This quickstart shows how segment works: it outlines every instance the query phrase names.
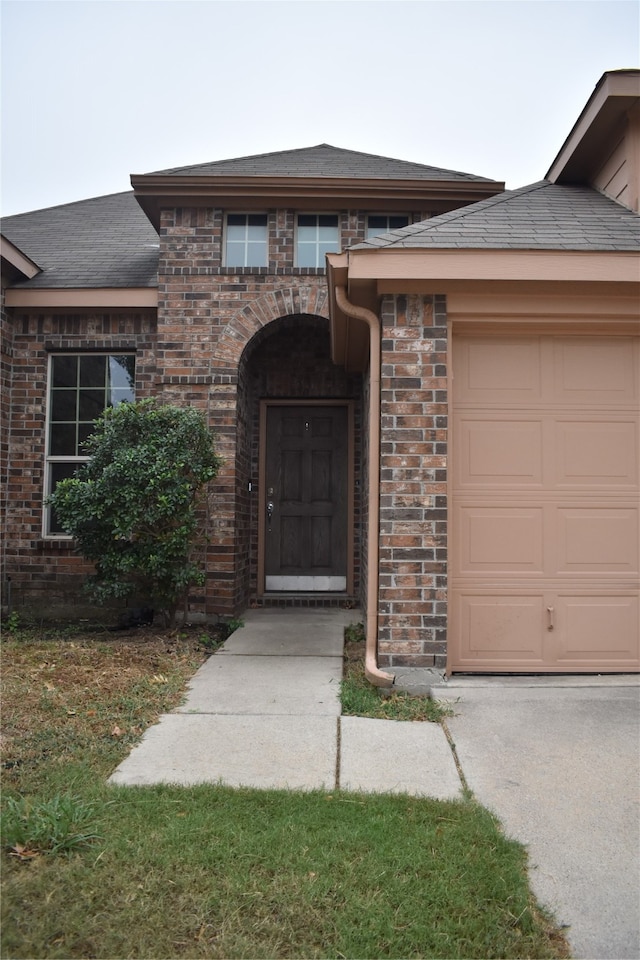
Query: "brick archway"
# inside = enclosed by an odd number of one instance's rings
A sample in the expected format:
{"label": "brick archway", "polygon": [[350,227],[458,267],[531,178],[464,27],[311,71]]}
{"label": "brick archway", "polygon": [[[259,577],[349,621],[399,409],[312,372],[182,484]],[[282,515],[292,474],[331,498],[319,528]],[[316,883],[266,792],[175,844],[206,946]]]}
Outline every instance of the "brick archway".
{"label": "brick archway", "polygon": [[221,337],[216,351],[217,357],[215,366],[237,371],[244,350],[255,335],[267,325],[287,315],[306,314],[321,316],[328,319],[328,312],[327,308],[328,292],[323,285],[287,287],[267,293],[236,313],[227,325]]}

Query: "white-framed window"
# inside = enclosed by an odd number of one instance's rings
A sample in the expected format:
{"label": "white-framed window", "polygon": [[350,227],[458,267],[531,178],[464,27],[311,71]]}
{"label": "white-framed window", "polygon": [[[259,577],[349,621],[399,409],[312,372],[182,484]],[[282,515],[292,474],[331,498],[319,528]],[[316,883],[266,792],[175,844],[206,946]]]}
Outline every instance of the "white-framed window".
{"label": "white-framed window", "polygon": [[238,214],[228,213],[226,219],[225,252],[225,265],[230,268],[239,267],[268,267],[268,219],[266,214],[251,213],[247,214]]}
{"label": "white-framed window", "polygon": [[296,266],[303,268],[324,268],[326,264],[325,259],[325,253],[338,252],[340,248],[339,231],[339,219],[337,214],[301,214],[297,214],[296,258]]}
{"label": "white-framed window", "polygon": [[[82,353],[78,354],[52,354],[49,359],[49,389],[48,393],[45,486],[45,498],[51,494],[60,480],[73,476],[79,465],[89,459],[83,451],[83,443],[91,433],[96,419],[108,407],[115,407],[121,402],[135,400],[135,358],[133,354]],[[45,507],[43,532],[45,536],[66,536],[51,508]]]}
{"label": "white-framed window", "polygon": [[367,219],[367,231],[366,235],[367,239],[407,226],[409,223],[409,219],[408,215],[370,215]]}

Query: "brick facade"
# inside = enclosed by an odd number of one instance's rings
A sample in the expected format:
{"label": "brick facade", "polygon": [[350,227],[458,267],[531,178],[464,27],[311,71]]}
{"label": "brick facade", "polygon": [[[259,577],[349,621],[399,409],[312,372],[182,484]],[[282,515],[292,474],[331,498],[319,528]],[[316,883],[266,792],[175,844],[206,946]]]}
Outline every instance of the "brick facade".
{"label": "brick facade", "polygon": [[[255,603],[325,604],[351,602],[365,608],[376,599],[366,597],[367,517],[369,384],[368,373],[348,373],[330,361],[327,281],[324,270],[294,267],[295,209],[270,211],[268,267],[227,269],[223,265],[224,210],[197,206],[164,208],[161,213],[157,311],[64,314],[13,312],[6,329],[6,369],[11,369],[12,427],[9,446],[8,489],[11,500],[5,543],[6,568],[12,579],[14,604],[37,614],[58,604],[78,610],[79,587],[89,571],[68,540],[42,537],[42,526],[48,357],[53,351],[135,351],[137,397],[159,395],[169,402],[188,404],[204,411],[224,463],[203,507],[202,524],[206,584],[189,598],[191,615],[235,615]],[[380,580],[380,664],[390,666],[407,664],[443,666],[445,654],[446,567],[446,322],[443,303],[436,298],[384,297],[382,304],[382,370]],[[258,511],[259,507],[260,405],[263,400],[322,400],[351,402],[354,410],[355,432],[353,556],[349,558],[354,586],[353,596],[262,597],[259,591]],[[365,237],[366,211],[340,213],[341,244],[357,243]],[[413,222],[425,217],[424,211],[410,215]]]}
{"label": "brick facade", "polygon": [[[6,518],[9,506],[8,498],[9,486],[9,443],[11,419],[12,379],[11,374],[13,363],[13,325],[5,309],[4,282],[0,304],[0,515],[2,522],[0,529],[0,575],[4,581],[7,568],[6,554],[7,542]],[[8,609],[10,598],[10,590],[7,583],[3,581],[1,598],[3,610]]]}
{"label": "brick facade", "polygon": [[[356,492],[353,570],[356,592],[361,585],[361,505],[362,375],[348,374],[330,361],[327,290],[324,270],[303,270],[293,266],[295,210],[280,210],[269,213],[269,267],[225,269],[222,265],[223,210],[193,207],[164,209],[161,224],[157,311],[70,314],[14,312],[4,325],[4,397],[12,397],[10,442],[5,442],[7,490],[11,501],[3,543],[4,567],[12,582],[13,603],[37,613],[79,609],[80,585],[91,569],[75,554],[71,541],[42,537],[48,356],[53,352],[134,351],[136,355],[136,397],[160,395],[168,402],[193,405],[205,413],[224,461],[222,470],[212,486],[202,515],[206,585],[189,599],[192,614],[236,614],[257,601],[259,406],[263,399],[343,399],[356,403]],[[343,243],[364,238],[366,216],[362,211],[340,215]]]}
{"label": "brick facade", "polygon": [[6,319],[5,329],[10,346],[11,374],[10,380],[11,418],[6,470],[8,507],[3,539],[4,576],[10,577],[12,601],[16,607],[26,606],[33,615],[51,614],[56,608],[73,604],[78,611],[82,609],[79,587],[90,569],[75,552],[71,541],[42,538],[44,488],[48,357],[55,352],[136,351],[138,396],[151,395],[155,381],[155,317],[151,312],[143,313],[116,312],[108,314],[38,315],[18,314]]}
{"label": "brick facade", "polygon": [[[161,216],[158,321],[158,390],[174,403],[188,402],[205,411],[225,464],[210,492],[206,524],[210,541],[207,550],[207,582],[203,596],[191,598],[191,610],[200,613],[235,614],[257,599],[258,420],[260,399],[360,399],[360,376],[349,376],[330,362],[326,279],[323,271],[294,268],[294,210],[280,210],[269,213],[269,265],[265,268],[227,268],[222,267],[223,211],[197,207],[166,209]],[[366,215],[357,212],[341,215],[341,237],[363,238]],[[359,555],[353,560],[357,575],[360,566]]]}
{"label": "brick facade", "polygon": [[379,594],[379,665],[446,667],[447,554],[447,327],[444,297],[386,296],[382,302],[380,541]]}

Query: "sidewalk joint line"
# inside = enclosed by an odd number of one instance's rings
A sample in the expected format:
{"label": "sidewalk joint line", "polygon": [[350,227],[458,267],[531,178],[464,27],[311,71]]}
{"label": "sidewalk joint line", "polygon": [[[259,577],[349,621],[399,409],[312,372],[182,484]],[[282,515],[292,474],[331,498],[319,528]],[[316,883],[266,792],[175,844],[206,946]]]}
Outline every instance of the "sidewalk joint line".
{"label": "sidewalk joint line", "polygon": [[464,793],[471,796],[471,792],[467,782],[459,759],[454,741],[446,723],[444,717],[441,721],[441,725],[452,754],[452,755]]}

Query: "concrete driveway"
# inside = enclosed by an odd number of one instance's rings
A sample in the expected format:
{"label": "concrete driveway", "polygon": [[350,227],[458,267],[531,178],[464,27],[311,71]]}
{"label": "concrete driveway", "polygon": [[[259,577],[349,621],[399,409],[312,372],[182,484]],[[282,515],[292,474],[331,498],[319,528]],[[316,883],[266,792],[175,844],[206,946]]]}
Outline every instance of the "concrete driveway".
{"label": "concrete driveway", "polygon": [[[447,699],[454,699],[455,716],[447,722],[465,778],[479,802],[496,812],[509,835],[528,846],[532,887],[540,902],[551,908],[560,922],[567,925],[574,957],[592,960],[627,960],[640,957],[640,690],[634,678],[602,678],[602,686],[587,685],[594,679],[547,680],[540,683],[522,678],[462,679],[447,685]],[[442,696],[442,686],[434,695]]]}

